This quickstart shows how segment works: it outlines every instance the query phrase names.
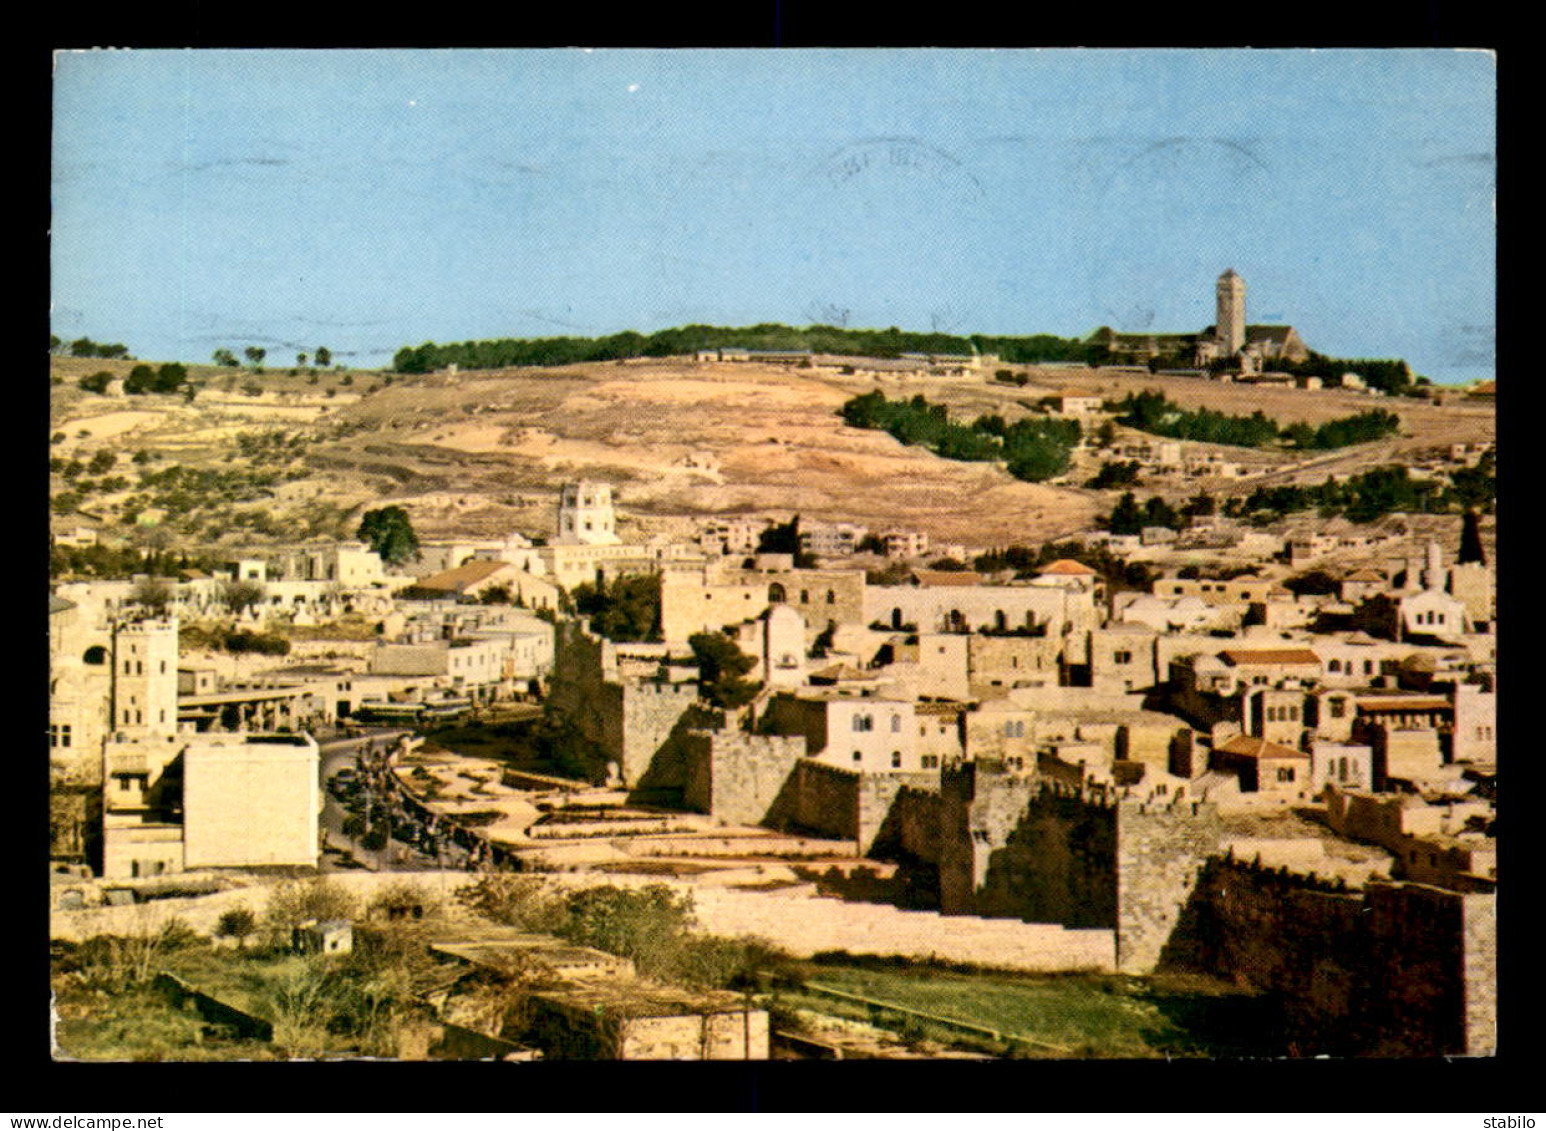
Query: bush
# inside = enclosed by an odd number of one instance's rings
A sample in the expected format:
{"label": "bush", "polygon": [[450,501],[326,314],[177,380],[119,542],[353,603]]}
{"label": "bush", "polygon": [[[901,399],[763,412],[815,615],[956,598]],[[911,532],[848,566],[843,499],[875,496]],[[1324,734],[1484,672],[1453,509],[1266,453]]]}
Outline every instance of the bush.
{"label": "bush", "polygon": [[492,921],[529,930],[555,932],[563,928],[567,918],[567,911],[562,899],[554,894],[541,880],[534,877],[503,874],[485,875],[456,892],[455,899],[470,911]]}
{"label": "bush", "polygon": [[666,885],[654,884],[638,889],[625,889],[609,885],[572,892],[565,901],[569,917],[561,933],[571,941],[607,951],[633,960],[641,973],[659,975],[669,973],[677,964],[683,937],[693,921],[693,903],[690,894],[678,894]]}
{"label": "bush", "polygon": [[367,906],[366,918],[385,919],[389,921],[431,919],[436,918],[442,911],[441,899],[422,885],[409,880],[397,880],[380,890]]}
{"label": "bush", "polygon": [[289,881],[274,888],[270,894],[264,915],[264,926],[271,932],[279,934],[287,942],[290,931],[308,920],[353,919],[357,909],[356,899],[346,890],[323,876],[312,879]]}
{"label": "bush", "polygon": [[88,392],[99,394],[104,394],[112,378],[112,374],[106,371],[101,371],[81,378],[78,383],[79,387]]}
{"label": "bush", "polygon": [[215,927],[215,936],[222,938],[235,938],[239,946],[244,947],[247,938],[256,932],[258,925],[256,917],[250,908],[240,907],[223,912]]}

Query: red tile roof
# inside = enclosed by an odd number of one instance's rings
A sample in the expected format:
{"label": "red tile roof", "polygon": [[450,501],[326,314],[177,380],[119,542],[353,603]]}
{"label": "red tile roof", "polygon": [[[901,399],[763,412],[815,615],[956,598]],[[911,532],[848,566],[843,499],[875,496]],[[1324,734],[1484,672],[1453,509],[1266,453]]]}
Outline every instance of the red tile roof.
{"label": "red tile roof", "polygon": [[1096,576],[1096,571],[1080,562],[1070,559],[1059,559],[1038,571],[1038,575],[1077,576]]}
{"label": "red tile roof", "polygon": [[980,585],[983,579],[981,574],[970,571],[957,571],[918,569],[911,572],[920,586],[935,587],[964,587]]}
{"label": "red tile roof", "polygon": [[1238,735],[1215,747],[1216,752],[1247,757],[1255,759],[1271,758],[1280,759],[1284,758],[1309,759],[1309,754],[1281,744],[1274,743],[1264,739],[1245,735]]}
{"label": "red tile roof", "polygon": [[419,580],[414,587],[418,589],[439,590],[461,593],[469,587],[487,579],[500,571],[512,568],[510,563],[496,560],[474,560],[455,568]]}
{"label": "red tile roof", "polygon": [[1219,654],[1225,661],[1235,666],[1254,665],[1301,664],[1310,664],[1319,665],[1321,659],[1309,648],[1280,648],[1275,649],[1240,650],[1232,649],[1222,650]]}

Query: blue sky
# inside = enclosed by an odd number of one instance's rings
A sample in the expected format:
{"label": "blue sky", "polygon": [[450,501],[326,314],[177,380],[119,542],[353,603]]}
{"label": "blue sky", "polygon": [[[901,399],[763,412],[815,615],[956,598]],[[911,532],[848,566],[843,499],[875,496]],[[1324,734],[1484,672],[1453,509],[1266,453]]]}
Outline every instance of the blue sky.
{"label": "blue sky", "polygon": [[216,347],[264,346],[272,363],[323,344],[354,364],[383,364],[400,345],[493,337],[647,331],[687,323],[814,322],[969,333],[1083,335],[1103,323],[1122,330],[1193,331],[1213,322],[1213,280],[1228,266],[1245,276],[1250,321],[1294,323],[1311,348],[1339,356],[1401,356],[1439,382],[1492,375],[1494,311],[1495,62],[1488,54],[1439,50],[1255,51],[635,51],[197,51],[61,53],[55,71],[52,300],[54,333],[125,342],[138,357],[205,361]]}

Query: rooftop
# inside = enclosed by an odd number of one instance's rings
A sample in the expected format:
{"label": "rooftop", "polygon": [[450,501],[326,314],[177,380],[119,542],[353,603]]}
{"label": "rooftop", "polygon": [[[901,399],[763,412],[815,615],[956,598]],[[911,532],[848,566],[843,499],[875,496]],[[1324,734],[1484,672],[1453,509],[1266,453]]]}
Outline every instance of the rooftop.
{"label": "rooftop", "polygon": [[1070,559],[1058,559],[1038,571],[1038,575],[1043,576],[1049,575],[1058,576],[1096,576],[1096,571],[1080,562]]}
{"label": "rooftop", "polygon": [[1254,759],[1283,759],[1288,758],[1309,760],[1308,754],[1293,748],[1264,739],[1246,735],[1237,735],[1225,742],[1215,746],[1215,752],[1246,757]]}
{"label": "rooftop", "polygon": [[1219,656],[1234,666],[1292,664],[1302,664],[1319,665],[1320,659],[1310,648],[1281,648],[1279,649],[1260,649],[1252,650],[1226,649],[1219,652]]}

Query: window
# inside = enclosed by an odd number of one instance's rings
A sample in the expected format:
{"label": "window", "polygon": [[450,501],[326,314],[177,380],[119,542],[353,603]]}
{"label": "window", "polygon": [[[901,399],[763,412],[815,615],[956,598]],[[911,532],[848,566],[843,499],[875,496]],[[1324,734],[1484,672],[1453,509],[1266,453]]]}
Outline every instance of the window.
{"label": "window", "polygon": [[902,724],[902,718],[898,715],[893,715],[891,719],[891,731],[898,734],[901,730]]}
{"label": "window", "polygon": [[836,600],[835,590],[827,590],[826,603],[831,604],[835,604]]}
{"label": "window", "polygon": [[1132,652],[1124,650],[1122,651],[1116,651],[1113,656],[1113,663],[1121,665],[1130,664],[1132,661]]}
{"label": "window", "polygon": [[771,603],[783,603],[786,599],[786,592],[784,586],[779,583],[774,583],[770,585],[768,593],[768,601]]}
{"label": "window", "polygon": [[802,604],[809,603],[808,590],[801,589],[800,594],[800,601]]}
{"label": "window", "polygon": [[893,768],[900,768],[902,765],[902,756],[900,751],[893,751],[891,758],[891,764]]}
{"label": "window", "polygon": [[933,769],[938,768],[939,760],[938,755],[923,755],[921,758],[921,766],[925,769]]}
{"label": "window", "polygon": [[1346,716],[1347,701],[1341,697],[1328,700],[1328,712],[1330,717],[1334,719],[1340,719]]}
{"label": "window", "polygon": [[1328,662],[1328,671],[1331,673],[1340,673],[1342,669],[1340,660],[1333,658]]}
{"label": "window", "polygon": [[1277,780],[1280,782],[1293,782],[1295,779],[1295,769],[1292,767],[1280,767],[1277,771]]}
{"label": "window", "polygon": [[162,660],[160,663],[160,674],[165,674],[167,670],[166,661]]}
{"label": "window", "polygon": [[862,761],[862,751],[855,750],[852,756],[852,760],[857,763]]}
{"label": "window", "polygon": [[1287,709],[1287,716],[1290,721],[1297,721],[1299,717],[1299,707],[1291,705]]}
{"label": "window", "polygon": [[1363,660],[1363,674],[1368,675],[1372,675],[1374,672],[1374,664],[1372,660]]}

